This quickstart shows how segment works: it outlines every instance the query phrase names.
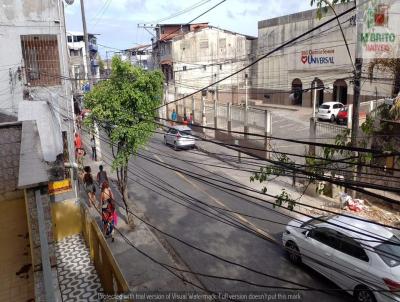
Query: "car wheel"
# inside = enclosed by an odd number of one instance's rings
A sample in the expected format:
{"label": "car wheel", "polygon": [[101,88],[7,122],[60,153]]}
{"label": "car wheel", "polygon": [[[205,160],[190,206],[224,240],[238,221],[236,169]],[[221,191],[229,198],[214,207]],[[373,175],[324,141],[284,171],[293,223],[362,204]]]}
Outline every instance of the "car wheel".
{"label": "car wheel", "polygon": [[176,142],[175,140],[174,145],[174,150],[177,151],[178,149]]}
{"label": "car wheel", "polygon": [[365,286],[360,286],[355,288],[354,294],[355,300],[358,302],[376,302],[375,296],[374,295],[371,290],[370,290]]}
{"label": "car wheel", "polygon": [[332,123],[335,121],[335,116],[333,115],[331,115],[330,120]]}
{"label": "car wheel", "polygon": [[286,250],[288,254],[289,259],[292,263],[297,264],[301,263],[301,258],[299,250],[296,244],[292,241],[288,241],[286,244]]}

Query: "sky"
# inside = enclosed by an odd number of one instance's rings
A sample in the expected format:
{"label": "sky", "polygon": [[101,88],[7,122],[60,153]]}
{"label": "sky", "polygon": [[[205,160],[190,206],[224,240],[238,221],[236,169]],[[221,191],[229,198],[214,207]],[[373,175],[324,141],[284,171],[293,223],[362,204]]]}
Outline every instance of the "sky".
{"label": "sky", "polygon": [[[138,24],[177,23],[187,23],[220,2],[222,0],[177,0],[173,1],[157,0],[84,0],[88,33],[99,34],[97,41],[103,45],[119,49],[126,49],[139,44],[147,44],[151,42],[151,34],[142,28],[138,28]],[[227,0],[194,22],[207,22],[211,25],[248,35],[257,36],[257,22],[263,20],[310,9],[310,0]],[[65,5],[67,31],[82,31],[80,0],[75,0],[72,5]],[[159,21],[187,9],[189,11],[176,17],[160,22]],[[100,53],[104,59],[107,50],[113,50],[99,46]],[[187,8],[200,5],[190,10]]]}

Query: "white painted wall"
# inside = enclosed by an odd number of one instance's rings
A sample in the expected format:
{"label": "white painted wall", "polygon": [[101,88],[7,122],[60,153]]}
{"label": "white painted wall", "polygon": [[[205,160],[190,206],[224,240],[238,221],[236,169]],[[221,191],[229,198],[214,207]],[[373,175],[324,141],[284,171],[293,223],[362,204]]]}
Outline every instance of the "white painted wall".
{"label": "white painted wall", "polygon": [[[69,79],[68,54],[66,44],[65,22],[63,2],[60,0],[1,0],[0,19],[0,104],[0,112],[17,117],[18,113],[18,108],[22,103],[24,90],[28,91],[32,97],[32,101],[49,101],[56,107],[59,112],[55,114],[61,125],[61,130],[67,131],[72,138],[73,128],[70,120],[73,116],[72,111],[72,97],[71,84]],[[61,84],[49,87],[29,87],[24,76],[24,66],[20,35],[57,35],[60,64],[60,72]],[[70,146],[70,153],[73,158],[73,147]],[[60,113],[66,115],[70,118],[63,118]],[[23,72],[19,78],[19,71]]]}
{"label": "white painted wall", "polygon": [[[349,78],[353,76],[353,68],[341,33],[336,21],[323,27],[312,34],[300,39],[297,43],[282,50],[261,61],[257,65],[256,72],[252,74],[253,88],[279,90],[291,90],[293,80],[298,77],[302,82],[303,88],[309,88],[314,78],[319,78],[325,86],[333,85],[334,80],[345,79],[348,86],[348,94],[353,95],[353,87]],[[333,17],[332,12],[320,20],[307,12],[277,18],[277,22],[259,21],[259,27],[257,57],[262,55],[291,39],[328,20]],[[333,57],[333,63],[323,64],[310,64],[302,62],[302,52],[312,50],[333,50],[334,54],[327,54],[326,57]],[[355,11],[340,18],[353,60],[355,56],[356,27],[348,19],[355,15]],[[362,82],[362,89],[361,94],[369,95],[377,87],[380,95],[390,95],[392,85],[371,83],[367,80]],[[338,14],[351,6],[340,5],[336,7]],[[330,101],[333,96],[327,96],[326,101]],[[368,61],[364,61],[365,69]],[[282,96],[287,99],[287,94]],[[326,55],[316,55],[320,57]]]}
{"label": "white painted wall", "polygon": [[[213,27],[187,33],[180,39],[173,40],[172,45],[172,56],[174,67],[175,80],[179,94],[189,93],[206,86],[217,80],[224,78],[247,64],[250,51],[250,45],[245,36],[233,33]],[[231,91],[232,87],[244,87],[245,71],[218,84],[218,91]]]}
{"label": "white painted wall", "polygon": [[[64,19],[62,2],[58,0],[45,0],[41,1],[31,0],[4,0],[2,4],[0,12],[0,23],[2,24],[0,34],[0,111],[15,115],[17,115],[18,105],[21,100],[24,86],[24,81],[18,79],[18,70],[22,70],[23,62],[20,35],[35,35],[46,34],[57,35],[62,76],[69,77],[68,64],[65,35]],[[57,89],[64,97],[67,92],[66,89],[69,85],[69,81],[62,81],[62,85],[58,87],[53,87],[52,90]],[[46,90],[48,88],[34,88],[33,91]]]}

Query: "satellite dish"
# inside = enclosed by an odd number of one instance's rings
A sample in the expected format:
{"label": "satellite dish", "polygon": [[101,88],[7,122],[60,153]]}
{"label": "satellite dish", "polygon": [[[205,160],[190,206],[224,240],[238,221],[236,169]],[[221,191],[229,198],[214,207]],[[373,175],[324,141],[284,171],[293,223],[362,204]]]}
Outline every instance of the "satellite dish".
{"label": "satellite dish", "polygon": [[74,2],[74,0],[63,0],[67,3],[65,4],[72,5]]}

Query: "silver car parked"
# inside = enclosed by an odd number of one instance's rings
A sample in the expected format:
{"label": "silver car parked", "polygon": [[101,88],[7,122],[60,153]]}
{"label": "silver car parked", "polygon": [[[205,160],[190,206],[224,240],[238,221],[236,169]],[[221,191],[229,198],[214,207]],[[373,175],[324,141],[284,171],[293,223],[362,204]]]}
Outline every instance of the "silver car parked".
{"label": "silver car parked", "polygon": [[182,148],[194,148],[195,146],[195,139],[192,135],[192,130],[188,126],[178,125],[179,126],[174,126],[169,128],[168,130],[164,135],[164,143],[167,145],[171,145],[173,146],[175,150]]}

